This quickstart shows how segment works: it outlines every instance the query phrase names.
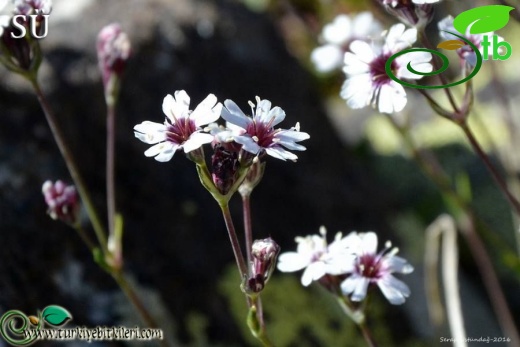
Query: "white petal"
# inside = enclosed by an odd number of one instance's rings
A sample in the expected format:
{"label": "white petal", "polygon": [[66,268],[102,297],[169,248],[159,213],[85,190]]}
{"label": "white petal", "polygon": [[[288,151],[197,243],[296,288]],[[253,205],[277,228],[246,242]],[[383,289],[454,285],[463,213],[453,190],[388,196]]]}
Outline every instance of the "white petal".
{"label": "white petal", "polygon": [[299,158],[296,155],[288,151],[287,151],[281,147],[269,147],[271,148],[266,148],[265,150],[267,154],[278,159],[295,161]]}
{"label": "white petal", "polygon": [[399,68],[396,74],[398,78],[420,79],[424,76],[414,74],[408,70],[407,66],[410,62],[411,67],[416,70],[420,72],[430,72],[433,70],[433,66],[428,62],[432,59],[431,53],[427,52],[411,52],[397,58],[396,61]]}
{"label": "white petal", "polygon": [[414,271],[413,266],[409,264],[406,260],[398,256],[393,255],[395,256],[389,256],[385,258],[384,263],[385,268],[390,272],[400,273],[407,274],[408,274]]}
{"label": "white petal", "polygon": [[291,130],[283,130],[274,136],[282,141],[289,141],[298,142],[309,139],[311,137],[308,133]]}
{"label": "white petal", "polygon": [[317,71],[325,73],[332,71],[341,67],[342,66],[344,53],[341,48],[336,45],[329,44],[322,46],[318,47],[313,50],[310,57]]}
{"label": "white petal", "polygon": [[304,286],[308,286],[313,280],[317,280],[319,279],[326,274],[325,271],[325,267],[323,263],[321,262],[317,262],[309,264],[302,275],[301,282]]}
{"label": "white petal", "polygon": [[285,272],[292,272],[300,270],[308,266],[310,262],[310,258],[303,255],[299,253],[293,252],[288,252],[279,254],[277,267],[280,271]]}
{"label": "white petal", "polygon": [[271,126],[275,126],[284,120],[286,115],[283,109],[277,106],[275,107],[269,111],[269,113],[267,117],[268,118],[268,122],[271,122],[271,119],[273,119]]}
{"label": "white petal", "polygon": [[155,144],[162,141],[166,140],[166,133],[165,135],[166,128],[164,124],[157,123],[148,121],[145,121],[133,127],[135,131],[134,136],[143,142],[150,144]]}
{"label": "white petal", "polygon": [[290,141],[280,141],[276,143],[278,144],[277,145],[285,146],[284,147],[290,150],[295,150],[302,151],[306,150],[306,147],[303,146],[295,143],[296,142]]}
{"label": "white petal", "polygon": [[372,13],[366,11],[364,12],[360,12],[353,20],[353,32],[352,36],[358,38],[365,38],[370,36],[381,31],[381,27],[379,23],[373,17]]}
{"label": "white petal", "polygon": [[248,125],[252,123],[252,119],[246,116],[238,106],[233,101],[228,99],[224,101],[225,108],[222,109],[222,113],[221,115],[223,119],[230,123],[238,126],[244,129],[247,129]]}
{"label": "white petal", "polygon": [[362,249],[362,254],[376,254],[378,241],[377,236],[374,232],[367,232],[360,235],[362,243],[360,245]]}
{"label": "white petal", "polygon": [[185,143],[183,144],[184,152],[187,153],[199,148],[203,145],[207,143],[211,143],[214,139],[214,136],[210,134],[198,132],[199,133],[193,133]]}
{"label": "white petal", "polygon": [[392,81],[391,83],[382,85],[379,92],[378,105],[379,112],[384,113],[390,114],[395,112],[399,112],[406,106],[407,100],[406,93],[402,85],[396,83]]}
{"label": "white petal", "polygon": [[270,120],[268,116],[271,108],[271,103],[269,100],[265,99],[260,101],[257,105],[255,117],[256,120],[259,121],[263,123],[268,123]]}
{"label": "white petal", "polygon": [[253,154],[258,154],[261,148],[260,147],[251,137],[247,136],[235,136],[234,138],[235,142],[236,142],[242,145],[242,149]]}
{"label": "white petal", "polygon": [[216,96],[212,94],[209,94],[195,109],[191,114],[190,118],[194,120],[196,126],[200,126],[208,124],[216,121],[220,116],[222,106],[219,103],[216,107],[217,100]]}
{"label": "white petal", "polygon": [[175,145],[169,142],[162,142],[151,147],[144,153],[146,157],[151,157],[155,156],[155,160],[162,162],[169,161],[173,156],[178,147],[178,146]]}
{"label": "white petal", "polygon": [[340,96],[347,101],[348,106],[354,109],[362,108],[370,104],[373,97],[374,89],[371,78],[369,74],[364,74],[360,75],[351,77],[345,81],[340,92]]}
{"label": "white petal", "polygon": [[157,161],[162,162],[166,162],[171,160],[175,153],[178,148],[178,146],[174,147],[170,148],[172,149],[166,150],[162,152],[154,158]]}
{"label": "white petal", "polygon": [[[359,40],[355,40],[350,44],[349,48],[352,53],[361,61],[367,64],[368,64],[375,59],[375,55],[374,48],[366,42],[364,41]],[[344,62],[347,63],[347,61]]]}
{"label": "white petal", "polygon": [[354,274],[345,279],[341,284],[341,288],[344,294],[348,295],[352,293],[351,298],[352,301],[360,301],[364,299],[366,295],[367,289],[370,281],[367,278]]}
{"label": "white petal", "polygon": [[394,53],[404,49],[404,48],[409,47],[416,41],[417,37],[417,30],[414,28],[406,30],[404,24],[400,23],[392,26],[389,31],[386,40],[384,50],[386,52],[390,52]]}
{"label": "white petal", "polygon": [[175,98],[169,94],[164,98],[162,108],[164,113],[170,120],[173,124],[177,119],[187,116],[189,109],[189,105],[190,99],[184,90],[175,92]]}
{"label": "white petal", "polygon": [[323,37],[326,42],[332,43],[337,45],[341,45],[350,39],[351,35],[351,22],[350,18],[346,15],[338,15],[333,22],[324,26],[323,31]]}
{"label": "white petal", "polygon": [[391,304],[397,305],[405,303],[405,298],[410,295],[410,291],[407,285],[401,281],[390,275],[388,275],[378,281],[377,283],[384,296],[388,299]]}

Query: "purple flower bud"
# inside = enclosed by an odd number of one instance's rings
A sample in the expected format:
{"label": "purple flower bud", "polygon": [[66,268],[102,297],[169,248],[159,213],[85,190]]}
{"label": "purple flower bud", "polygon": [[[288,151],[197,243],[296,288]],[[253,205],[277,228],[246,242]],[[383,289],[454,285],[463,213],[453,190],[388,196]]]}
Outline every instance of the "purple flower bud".
{"label": "purple flower bud", "polygon": [[221,194],[226,195],[237,180],[239,165],[238,156],[238,152],[227,150],[222,144],[216,144],[214,147],[214,153],[212,156],[212,178],[215,185]]}
{"label": "purple flower bud", "polygon": [[252,164],[249,168],[249,170],[244,180],[239,187],[239,193],[243,196],[249,196],[252,192],[255,187],[259,184],[263,176],[265,169],[265,162],[261,162],[257,158]]}
{"label": "purple flower bud", "polygon": [[46,203],[48,207],[48,213],[53,220],[60,220],[71,225],[76,225],[79,221],[79,213],[80,205],[77,193],[75,187],[72,185],[66,185],[63,181],[59,180],[54,183],[49,180],[43,184],[42,191]]}
{"label": "purple flower bud", "polygon": [[275,267],[276,263],[276,259],[280,251],[280,248],[274,240],[270,238],[268,238],[261,240],[256,240],[253,242],[251,254],[252,255],[251,272],[245,284],[244,289],[247,293],[258,293],[263,290]]}
{"label": "purple flower bud", "polygon": [[99,63],[99,67],[102,73],[103,81],[105,88],[106,88],[113,74],[117,77],[121,76],[131,53],[131,45],[127,35],[122,30],[119,24],[114,23],[104,27],[98,35],[97,44],[97,51]]}

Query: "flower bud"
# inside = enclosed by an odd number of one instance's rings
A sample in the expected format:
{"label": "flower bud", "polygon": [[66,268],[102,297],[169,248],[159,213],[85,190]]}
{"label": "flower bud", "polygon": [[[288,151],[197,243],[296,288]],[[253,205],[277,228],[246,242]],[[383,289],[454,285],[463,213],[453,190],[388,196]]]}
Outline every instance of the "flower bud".
{"label": "flower bud", "polygon": [[48,31],[48,18],[52,8],[52,2],[49,0],[18,0],[14,2],[14,8],[10,14],[0,16],[0,49],[1,53],[0,57],[0,61],[11,71],[25,75],[34,77],[41,63],[42,55],[39,44],[38,39],[45,37]]}
{"label": "flower bud", "polygon": [[253,164],[249,168],[249,170],[244,180],[241,184],[238,189],[240,194],[244,197],[245,196],[249,196],[252,192],[255,187],[259,184],[263,176],[265,169],[265,162],[261,162],[256,156],[254,161],[253,159]]}
{"label": "flower bud", "polygon": [[119,24],[114,23],[104,27],[98,34],[97,43],[97,50],[99,65],[102,75],[106,95],[112,95],[115,91],[115,87],[111,81],[112,78],[120,78],[126,66],[127,61],[131,53],[131,45],[127,35],[121,28]]}
{"label": "flower bud", "polygon": [[43,184],[42,191],[48,208],[47,212],[53,220],[60,220],[70,225],[74,226],[79,223],[79,216],[80,204],[75,187],[71,185],[67,185],[63,182],[59,180],[54,183],[49,180]]}
{"label": "flower bud", "polygon": [[212,178],[213,182],[221,194],[226,195],[237,180],[239,165],[238,156],[237,152],[228,150],[221,144],[216,144],[214,147],[214,153],[212,156]]}
{"label": "flower bud", "polygon": [[280,248],[274,240],[270,238],[268,238],[261,240],[255,240],[253,243],[251,253],[252,257],[250,277],[245,282],[243,286],[244,291],[249,294],[258,293],[263,290],[271,275],[276,265],[276,259],[280,251]]}

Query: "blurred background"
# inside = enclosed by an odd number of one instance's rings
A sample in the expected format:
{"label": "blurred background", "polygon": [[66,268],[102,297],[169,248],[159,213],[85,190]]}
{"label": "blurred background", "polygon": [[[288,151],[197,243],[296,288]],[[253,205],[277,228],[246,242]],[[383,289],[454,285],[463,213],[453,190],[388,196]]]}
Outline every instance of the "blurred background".
{"label": "blurred background", "polygon": [[[117,116],[117,205],[124,219],[124,265],[162,329],[177,346],[256,346],[245,324],[246,305],[239,288],[239,278],[220,209],[199,182],[194,166],[179,153],[170,162],[160,163],[142,154],[149,147],[133,137],[133,126],[146,120],[161,122],[164,116],[161,107],[164,96],[184,88],[195,105],[211,92],[221,101],[232,98],[244,111],[257,95],[284,109],[288,117],[281,126],[286,129],[298,122],[311,137],[296,164],[268,158],[265,176],[251,197],[254,239],[273,237],[285,251],[295,250],[294,237],[318,233],[321,224],[328,228],[330,240],[337,231],[377,231],[381,245],[389,239],[415,267],[414,273],[403,278],[413,293],[403,306],[390,306],[377,290],[371,302],[369,324],[381,346],[437,346],[440,336],[450,337],[446,323],[434,328],[428,316],[424,287],[423,256],[425,251],[424,230],[438,215],[448,211],[440,194],[414,163],[396,133],[382,115],[369,108],[352,111],[338,95],[345,77],[341,70],[319,74],[309,59],[312,50],[321,43],[320,30],[337,15],[369,10],[387,29],[397,21],[371,1],[295,0],[83,0],[79,1],[54,0],[48,36],[41,42],[45,57],[39,77],[100,211],[105,211],[105,104],[95,48],[97,32],[105,25],[118,21],[132,41],[133,52],[123,80]],[[71,180],[29,83],[1,67],[0,80],[0,313],[16,308],[30,315],[53,303],[67,308],[73,315],[72,326],[144,326],[110,277],[95,265],[87,249],[73,230],[48,218],[40,188],[45,180]],[[518,275],[500,250],[504,245],[516,252],[514,227],[508,205],[456,127],[433,114],[419,94],[410,89],[404,115],[410,119],[413,135],[420,144],[438,154],[447,171],[455,177],[463,175],[471,185],[472,207],[497,234],[484,235],[512,311],[519,321]],[[303,289],[298,274],[275,273],[263,294],[267,327],[277,346],[363,346],[361,335],[329,295],[316,284]],[[506,173],[518,181],[520,167],[513,135],[518,119],[506,123],[506,110],[517,116],[519,108],[520,78],[518,71],[520,39],[518,22],[512,20],[500,33],[514,48],[509,61],[487,62],[474,80],[476,128],[497,164],[506,163]],[[460,239],[460,287],[467,334],[471,337],[503,337],[471,255]],[[447,1],[436,4],[434,21],[492,1]],[[239,198],[231,206],[238,230],[243,230]],[[439,42],[436,24],[429,25],[431,41]],[[91,345],[115,346],[121,343],[98,342]],[[77,341],[58,345],[82,345]]]}

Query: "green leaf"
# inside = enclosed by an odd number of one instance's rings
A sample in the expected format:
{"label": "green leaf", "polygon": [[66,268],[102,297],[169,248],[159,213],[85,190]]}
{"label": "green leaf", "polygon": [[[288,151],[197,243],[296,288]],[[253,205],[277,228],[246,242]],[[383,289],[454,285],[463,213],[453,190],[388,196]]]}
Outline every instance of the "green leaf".
{"label": "green leaf", "polygon": [[49,324],[53,326],[60,326],[66,323],[70,319],[72,319],[72,315],[65,309],[59,306],[55,305],[50,305],[45,308],[42,313],[42,318]]}
{"label": "green leaf", "polygon": [[446,41],[441,42],[437,45],[437,49],[438,48],[449,50],[456,50],[464,46],[466,44],[465,43],[459,40],[448,40]]}
{"label": "green leaf", "polygon": [[515,8],[503,5],[489,5],[475,8],[465,11],[460,14],[454,19],[453,24],[456,30],[462,34],[466,34],[466,30],[470,27],[469,34],[479,34],[496,31],[504,27],[509,22],[509,12]]}

